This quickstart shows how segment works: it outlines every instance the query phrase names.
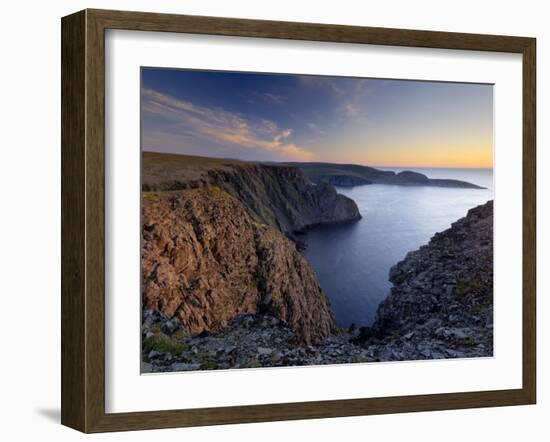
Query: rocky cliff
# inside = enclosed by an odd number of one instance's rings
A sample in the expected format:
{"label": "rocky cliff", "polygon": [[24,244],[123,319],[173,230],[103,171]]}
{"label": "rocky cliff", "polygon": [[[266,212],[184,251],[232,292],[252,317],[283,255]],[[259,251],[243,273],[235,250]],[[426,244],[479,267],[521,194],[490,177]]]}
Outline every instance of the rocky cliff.
{"label": "rocky cliff", "polygon": [[353,200],[337,193],[332,184],[324,182],[314,186],[298,167],[188,156],[143,152],[143,190],[180,190],[216,186],[234,197],[243,204],[249,214],[255,221],[275,227],[285,233],[294,233],[303,231],[316,225],[354,221],[361,217],[357,206]]}
{"label": "rocky cliff", "polygon": [[[156,372],[299,365],[340,364],[345,363],[491,356],[493,352],[492,245],[492,201],[469,211],[467,216],[454,223],[451,228],[434,236],[430,243],[411,253],[392,268],[390,277],[394,285],[386,300],[381,304],[373,327],[352,327],[348,330],[333,330],[329,335],[327,326],[312,344],[305,346],[293,328],[276,317],[277,309],[256,308],[257,313],[238,314],[222,329],[213,333],[190,336],[187,332],[180,333],[181,322],[153,310],[145,310],[144,335],[145,340],[143,372]],[[266,299],[257,293],[254,299]],[[282,265],[279,270],[286,271],[286,265]],[[155,327],[163,332],[155,332]]]}
{"label": "rocky cliff", "polygon": [[[262,313],[280,319],[294,331],[299,341],[310,343],[330,334],[336,330],[329,303],[318,283],[314,271],[296,249],[295,245],[276,228],[258,222],[239,200],[221,188],[211,185],[214,181],[229,182],[236,177],[237,172],[222,175],[216,171],[209,186],[196,189],[142,193],[142,292],[144,308],[160,311],[168,317],[176,317],[185,332],[192,335],[220,331],[238,314]],[[254,178],[256,169],[252,168],[249,174],[241,171],[239,177],[244,181]],[[255,182],[248,182],[249,189],[253,188]],[[275,174],[293,172],[276,170]]]}
{"label": "rocky cliff", "polygon": [[428,244],[409,254],[390,270],[390,280],[394,285],[386,300],[380,304],[373,327],[364,329],[360,338],[380,360],[393,360],[454,357],[492,356],[493,347],[493,201],[469,210],[467,216],[452,224],[451,228],[435,235]]}

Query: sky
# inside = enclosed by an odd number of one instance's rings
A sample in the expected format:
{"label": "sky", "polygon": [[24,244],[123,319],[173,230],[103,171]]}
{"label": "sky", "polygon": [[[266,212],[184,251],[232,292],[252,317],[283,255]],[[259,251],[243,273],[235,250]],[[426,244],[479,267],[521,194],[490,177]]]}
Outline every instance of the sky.
{"label": "sky", "polygon": [[394,167],[448,167],[493,168],[493,85],[477,84],[301,75],[248,73],[149,68],[142,68],[141,107],[142,150],[254,161],[316,161]]}

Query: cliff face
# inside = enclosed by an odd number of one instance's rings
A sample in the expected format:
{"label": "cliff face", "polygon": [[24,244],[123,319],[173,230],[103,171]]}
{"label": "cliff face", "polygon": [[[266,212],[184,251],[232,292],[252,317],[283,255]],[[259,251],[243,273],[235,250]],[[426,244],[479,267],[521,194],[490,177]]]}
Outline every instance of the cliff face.
{"label": "cliff face", "polygon": [[296,332],[299,339],[305,342],[314,342],[336,330],[329,303],[307,261],[298,253],[294,244],[275,228],[256,222],[237,199],[218,187],[159,192],[144,192],[142,199],[142,285],[143,307],[161,311],[169,317],[176,316],[187,333],[196,334],[206,331],[220,331],[237,314],[262,312],[283,320]]}
{"label": "cliff face", "polygon": [[254,220],[275,227],[286,233],[300,232],[316,225],[354,221],[361,217],[357,206],[353,200],[337,193],[330,183],[311,184],[300,169],[296,167],[244,162],[177,155],[169,155],[143,152],[144,171],[143,184],[144,190],[177,190],[216,186],[233,196],[242,203]]}
{"label": "cliff face", "polygon": [[227,170],[213,170],[209,172],[210,184],[219,186],[240,200],[257,220],[266,224],[278,227],[282,232],[298,232],[319,224],[327,224],[357,220],[361,217],[354,201],[342,195],[338,194],[333,186],[327,183],[316,185],[310,184],[299,169],[290,167],[262,165],[251,165]]}
{"label": "cliff face", "polygon": [[470,210],[465,217],[452,224],[451,228],[435,235],[428,244],[409,254],[390,270],[390,279],[394,286],[386,300],[380,304],[374,326],[363,335],[381,360],[457,357],[491,356],[493,349],[493,201]]}

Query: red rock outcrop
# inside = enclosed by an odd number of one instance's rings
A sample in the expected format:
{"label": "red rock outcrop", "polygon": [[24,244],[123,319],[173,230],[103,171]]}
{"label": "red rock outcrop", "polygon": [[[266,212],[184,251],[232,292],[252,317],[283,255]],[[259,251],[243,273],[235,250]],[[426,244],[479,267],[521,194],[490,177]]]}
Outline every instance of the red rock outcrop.
{"label": "red rock outcrop", "polygon": [[166,315],[179,317],[187,333],[196,334],[206,331],[220,331],[236,314],[266,312],[287,322],[304,342],[314,342],[334,332],[336,328],[329,303],[318,283],[315,273],[290,240],[275,228],[255,221],[239,201],[216,186],[199,189],[142,193],[142,294],[144,307],[163,311]]}

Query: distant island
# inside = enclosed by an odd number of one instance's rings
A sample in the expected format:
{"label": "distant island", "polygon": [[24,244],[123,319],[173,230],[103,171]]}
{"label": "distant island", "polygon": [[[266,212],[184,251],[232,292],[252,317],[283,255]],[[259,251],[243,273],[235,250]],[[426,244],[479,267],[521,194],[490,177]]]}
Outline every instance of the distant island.
{"label": "distant island", "polygon": [[284,164],[300,168],[303,172],[312,182],[317,183],[326,181],[336,186],[345,187],[351,187],[360,185],[377,184],[387,184],[405,186],[425,186],[454,188],[485,189],[483,187],[464,181],[449,179],[432,179],[421,173],[410,171],[404,171],[397,173],[393,171],[387,171],[367,166],[352,164],[345,164],[314,162],[293,162]]}

